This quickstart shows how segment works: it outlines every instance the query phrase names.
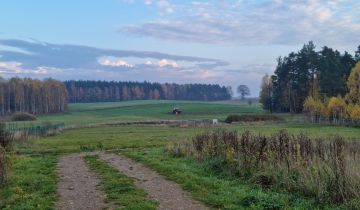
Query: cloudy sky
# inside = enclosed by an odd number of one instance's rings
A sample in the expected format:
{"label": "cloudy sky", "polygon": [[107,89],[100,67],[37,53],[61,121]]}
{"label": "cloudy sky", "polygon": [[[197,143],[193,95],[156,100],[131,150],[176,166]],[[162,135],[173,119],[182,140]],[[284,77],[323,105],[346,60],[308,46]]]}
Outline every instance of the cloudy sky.
{"label": "cloudy sky", "polygon": [[215,83],[234,86],[244,84],[249,86],[254,97],[258,95],[260,80],[264,74],[273,72],[276,64],[276,58],[297,50],[305,43],[312,39],[319,48],[326,45],[352,54],[360,43],[360,1],[356,0],[216,0],[212,1],[160,0],[31,0],[1,0],[0,7],[0,75],[6,78],[13,76],[41,78],[50,77],[63,80],[68,79],[81,79],[147,81],[189,83]]}

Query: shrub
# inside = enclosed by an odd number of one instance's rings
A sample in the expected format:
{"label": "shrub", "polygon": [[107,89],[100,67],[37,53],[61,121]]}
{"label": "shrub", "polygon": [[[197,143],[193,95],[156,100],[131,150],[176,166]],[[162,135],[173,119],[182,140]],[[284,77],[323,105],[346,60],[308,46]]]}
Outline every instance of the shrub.
{"label": "shrub", "polygon": [[282,120],[281,118],[275,115],[242,115],[230,114],[225,120],[226,123],[239,122],[250,122],[267,121],[278,121]]}
{"label": "shrub", "polygon": [[[246,180],[262,187],[266,189],[270,188],[293,191],[312,198],[316,198],[317,203],[341,203],[352,202],[360,198],[360,174],[358,170],[360,166],[360,143],[357,141],[346,141],[340,136],[321,139],[312,139],[303,134],[295,136],[290,134],[284,130],[270,136],[258,135],[253,134],[247,131],[243,133],[239,134],[235,131],[230,131],[221,129],[193,136],[192,141],[185,141],[188,143],[177,143],[176,146],[168,147],[168,152],[176,156],[188,156],[208,164],[213,164],[212,169],[218,171],[225,170]],[[243,202],[249,203],[254,202],[250,199]]]}
{"label": "shrub", "polygon": [[17,112],[11,115],[11,120],[14,121],[33,121],[37,120],[36,116],[33,115],[29,113],[21,112]]}
{"label": "shrub", "polygon": [[11,144],[13,139],[13,135],[6,131],[6,128],[5,123],[1,123],[0,121],[0,147],[5,148],[3,149],[7,149],[9,148]]}
{"label": "shrub", "polygon": [[6,132],[4,123],[0,123],[0,185],[1,185],[6,181],[8,164],[7,162],[6,153],[12,143],[13,137],[10,133]]}

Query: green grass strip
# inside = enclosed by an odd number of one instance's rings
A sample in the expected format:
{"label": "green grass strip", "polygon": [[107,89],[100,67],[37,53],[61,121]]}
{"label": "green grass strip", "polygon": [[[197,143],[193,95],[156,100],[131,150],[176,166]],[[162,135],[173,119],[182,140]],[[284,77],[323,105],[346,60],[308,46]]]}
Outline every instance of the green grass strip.
{"label": "green grass strip", "polygon": [[142,190],[135,187],[133,179],[122,174],[118,170],[99,160],[97,156],[86,156],[85,160],[90,168],[90,169],[94,171],[102,178],[100,183],[104,190],[107,196],[107,202],[115,205],[119,207],[119,209],[140,210],[149,210],[157,208],[157,202],[151,200],[147,198],[147,194]]}
{"label": "green grass strip", "polygon": [[[242,181],[239,177],[233,177],[229,175],[219,175],[205,165],[188,158],[176,158],[169,155],[162,149],[152,149],[144,150],[133,150],[123,151],[122,153],[135,160],[143,163],[159,173],[165,176],[169,179],[179,184],[186,190],[191,192],[193,197],[217,209],[237,210],[242,209],[259,209],[278,210],[283,209],[287,210],[294,209],[298,210],[319,209],[319,207],[315,205],[313,200],[304,198],[288,192],[280,192],[268,191]],[[330,207],[325,207],[322,209],[333,209]]]}
{"label": "green grass strip", "polygon": [[56,192],[57,177],[56,170],[57,157],[53,155],[47,155],[43,156],[11,156],[11,173],[8,182],[0,190],[0,209],[9,210],[32,210],[53,209],[53,207],[57,197]]}

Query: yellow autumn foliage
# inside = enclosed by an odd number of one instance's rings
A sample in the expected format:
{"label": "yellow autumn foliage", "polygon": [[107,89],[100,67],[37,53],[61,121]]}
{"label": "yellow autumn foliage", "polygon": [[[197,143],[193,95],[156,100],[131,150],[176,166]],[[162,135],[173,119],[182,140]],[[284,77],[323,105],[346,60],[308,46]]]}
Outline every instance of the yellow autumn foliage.
{"label": "yellow autumn foliage", "polygon": [[336,122],[347,119],[347,120],[360,121],[360,63],[359,61],[352,70],[347,83],[348,88],[349,92],[347,94],[344,98],[340,96],[336,97],[332,97],[324,103],[319,99],[310,95],[305,101],[303,105],[304,112],[307,112],[311,117],[315,117],[316,120],[320,116]]}
{"label": "yellow autumn foliage", "polygon": [[308,112],[312,117],[317,117],[321,116],[324,110],[324,104],[319,100],[314,99],[313,97],[309,96],[305,101],[303,107],[304,107],[304,111]]}
{"label": "yellow autumn foliage", "polygon": [[337,119],[345,117],[345,116],[347,105],[345,101],[342,97],[331,97],[328,104],[327,109],[328,107],[329,116],[333,116],[332,117]]}
{"label": "yellow autumn foliage", "polygon": [[356,121],[360,120],[360,105],[355,105],[352,109],[352,111],[350,115],[350,117],[352,120],[356,120]]}
{"label": "yellow autumn foliage", "polygon": [[352,70],[349,76],[347,83],[348,89],[349,91],[346,97],[349,101],[356,104],[360,104],[360,62],[358,62],[354,68]]}

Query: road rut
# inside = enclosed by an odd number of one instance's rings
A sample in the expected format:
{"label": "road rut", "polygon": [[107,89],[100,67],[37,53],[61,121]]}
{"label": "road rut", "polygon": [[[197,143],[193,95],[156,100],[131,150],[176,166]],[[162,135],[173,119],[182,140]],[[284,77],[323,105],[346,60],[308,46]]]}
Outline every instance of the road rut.
{"label": "road rut", "polygon": [[83,158],[87,154],[82,153],[76,154],[66,155],[61,158],[58,164],[58,171],[60,179],[58,185],[58,189],[59,199],[56,205],[55,209],[60,210],[101,210],[106,208],[104,200],[105,200],[105,194],[100,190],[98,188],[99,181],[94,173],[91,172],[87,166]]}
{"label": "road rut", "polygon": [[134,161],[124,156],[112,154],[102,153],[98,157],[111,165],[122,173],[126,175],[135,179],[135,185],[138,187],[144,189],[148,193],[149,197],[159,202],[159,210],[195,210],[210,209],[203,204],[191,198],[188,193],[183,190],[179,185],[171,181],[167,180],[163,177],[140,163]]}

